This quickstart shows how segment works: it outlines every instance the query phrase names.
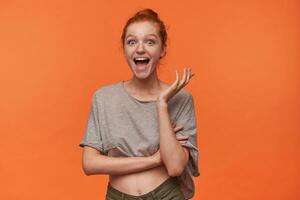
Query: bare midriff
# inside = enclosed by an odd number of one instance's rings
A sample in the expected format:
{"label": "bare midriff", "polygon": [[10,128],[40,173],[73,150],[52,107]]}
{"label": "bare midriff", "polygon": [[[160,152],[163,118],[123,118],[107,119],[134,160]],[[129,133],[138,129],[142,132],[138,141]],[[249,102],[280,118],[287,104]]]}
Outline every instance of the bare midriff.
{"label": "bare midriff", "polygon": [[169,177],[170,177],[168,174],[166,169],[164,165],[160,165],[160,166],[144,171],[141,172],[122,175],[109,175],[109,181],[111,186],[116,189],[124,193],[132,195],[139,196],[147,193],[153,190]]}
{"label": "bare midriff", "polygon": [[[117,175],[109,175],[109,181],[111,186],[116,189],[124,193],[132,195],[139,196],[147,193],[153,190],[170,177],[167,172],[165,165],[161,165],[141,172],[127,174]],[[161,82],[163,89],[165,89],[169,87],[170,86],[166,84]],[[157,95],[154,96],[156,97],[151,96],[146,98],[150,101],[149,99],[157,99]],[[137,98],[138,95],[130,94],[133,96],[138,99],[144,99],[142,98]],[[142,96],[145,98],[145,95]]]}

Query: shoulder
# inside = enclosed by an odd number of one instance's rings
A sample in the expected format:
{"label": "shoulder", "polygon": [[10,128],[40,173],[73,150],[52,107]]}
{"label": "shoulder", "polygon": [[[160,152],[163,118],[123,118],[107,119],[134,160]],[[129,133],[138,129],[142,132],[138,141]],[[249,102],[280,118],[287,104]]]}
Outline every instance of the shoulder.
{"label": "shoulder", "polygon": [[99,87],[94,90],[93,95],[95,97],[102,97],[102,98],[106,96],[109,96],[113,94],[117,94],[118,92],[118,87],[120,83],[121,82],[113,82],[115,83],[111,83],[105,84]]}
{"label": "shoulder", "polygon": [[180,91],[175,94],[172,98],[173,101],[178,102],[181,104],[185,104],[193,100],[193,97],[191,93],[184,88],[183,87]]}
{"label": "shoulder", "polygon": [[102,105],[105,102],[109,102],[114,99],[118,99],[120,94],[119,90],[119,86],[118,88],[120,82],[116,82],[114,83],[106,84],[96,88],[92,93],[92,102],[98,105]]}

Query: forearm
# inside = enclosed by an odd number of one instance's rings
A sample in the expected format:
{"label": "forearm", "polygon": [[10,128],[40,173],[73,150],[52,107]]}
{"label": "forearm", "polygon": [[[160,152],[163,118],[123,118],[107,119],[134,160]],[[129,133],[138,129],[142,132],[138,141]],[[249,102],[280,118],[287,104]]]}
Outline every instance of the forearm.
{"label": "forearm", "polygon": [[147,157],[110,157],[101,155],[97,155],[92,158],[91,157],[86,165],[85,170],[86,175],[105,174],[119,175],[124,174],[128,174],[147,170],[158,166],[162,164],[160,163],[159,163],[154,159],[151,156]]}
{"label": "forearm", "polygon": [[160,151],[162,160],[166,167],[168,171],[169,175],[171,175],[175,176],[181,173],[181,172],[185,165],[186,160],[186,156],[184,151],[181,145],[178,141],[172,127],[171,122],[168,111],[168,107],[167,103],[162,103],[158,102],[157,106],[158,116],[158,120],[160,136]]}

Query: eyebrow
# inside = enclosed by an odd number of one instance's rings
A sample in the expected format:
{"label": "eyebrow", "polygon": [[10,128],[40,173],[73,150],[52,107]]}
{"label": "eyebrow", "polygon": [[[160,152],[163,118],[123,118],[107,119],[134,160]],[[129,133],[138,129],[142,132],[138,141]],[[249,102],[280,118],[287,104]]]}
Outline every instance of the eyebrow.
{"label": "eyebrow", "polygon": [[[153,37],[157,38],[157,35],[153,34],[148,34],[145,36],[155,36]],[[131,36],[136,37],[134,35],[130,34],[126,37],[126,39]]]}

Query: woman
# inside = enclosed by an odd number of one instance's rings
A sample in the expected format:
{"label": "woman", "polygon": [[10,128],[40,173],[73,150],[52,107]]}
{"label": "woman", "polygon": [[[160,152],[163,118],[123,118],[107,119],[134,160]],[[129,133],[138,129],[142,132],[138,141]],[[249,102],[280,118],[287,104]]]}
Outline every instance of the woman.
{"label": "woman", "polygon": [[192,76],[191,70],[185,68],[183,77],[181,81],[176,70],[176,79],[171,86],[159,80],[157,74],[157,67],[161,58],[165,57],[167,35],[164,24],[153,10],[145,9],[137,13],[128,20],[123,30],[122,40],[124,55],[133,74],[130,80],[104,86],[95,91],[91,110],[88,121],[86,132],[80,144],[84,148],[82,162],[84,171],[86,175],[103,174],[109,174],[109,182],[107,186],[106,200],[124,199],[129,200],[138,199],[151,200],[149,199],[179,200],[190,199],[194,194],[194,185],[191,175],[199,177],[198,164],[198,151],[196,139],[196,125],[193,98],[183,87],[188,83]]}

